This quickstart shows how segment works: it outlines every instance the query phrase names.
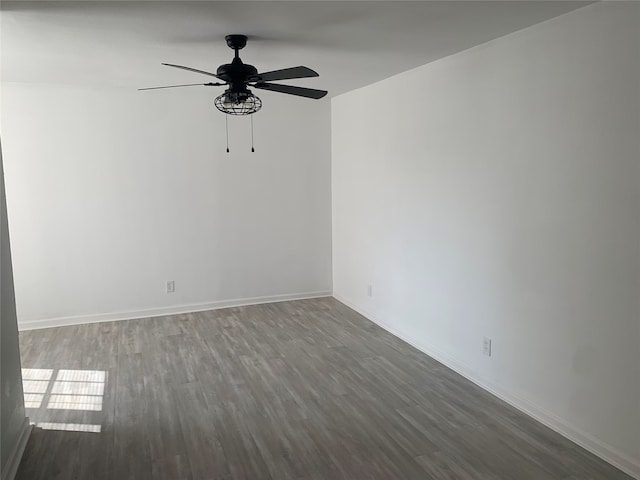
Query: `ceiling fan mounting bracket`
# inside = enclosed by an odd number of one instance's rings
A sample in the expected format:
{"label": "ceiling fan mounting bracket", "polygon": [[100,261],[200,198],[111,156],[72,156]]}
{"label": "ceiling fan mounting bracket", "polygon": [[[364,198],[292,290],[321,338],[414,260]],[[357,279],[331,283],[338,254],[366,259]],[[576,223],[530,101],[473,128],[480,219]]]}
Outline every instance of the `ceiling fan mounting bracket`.
{"label": "ceiling fan mounting bracket", "polygon": [[225,36],[226,44],[232,49],[237,51],[245,47],[248,39],[247,35],[235,34]]}

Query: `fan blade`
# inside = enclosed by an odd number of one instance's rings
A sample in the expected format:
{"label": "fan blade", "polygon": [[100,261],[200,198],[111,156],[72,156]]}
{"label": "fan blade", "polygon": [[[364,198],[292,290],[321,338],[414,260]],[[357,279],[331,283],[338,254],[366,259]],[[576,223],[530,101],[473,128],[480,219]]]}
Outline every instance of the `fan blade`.
{"label": "fan blade", "polygon": [[207,83],[205,84],[199,83],[195,84],[184,84],[180,85],[164,86],[155,87],[139,88],[138,91],[149,90],[157,89],[174,88],[182,87],[195,86],[219,86],[226,85],[223,83]]}
{"label": "fan blade", "polygon": [[219,78],[216,74],[209,72],[184,66],[166,63],[162,63],[162,65],[168,66],[172,67],[186,70],[211,76],[218,78]]}
{"label": "fan blade", "polygon": [[319,76],[319,74],[313,70],[303,66],[297,66],[299,67],[294,67],[257,74],[249,78],[249,81],[257,81],[261,82],[279,80],[315,77]]}
{"label": "fan blade", "polygon": [[319,99],[327,95],[327,91],[287,85],[267,83],[255,83],[255,88],[273,91],[287,94],[300,96],[315,99]]}

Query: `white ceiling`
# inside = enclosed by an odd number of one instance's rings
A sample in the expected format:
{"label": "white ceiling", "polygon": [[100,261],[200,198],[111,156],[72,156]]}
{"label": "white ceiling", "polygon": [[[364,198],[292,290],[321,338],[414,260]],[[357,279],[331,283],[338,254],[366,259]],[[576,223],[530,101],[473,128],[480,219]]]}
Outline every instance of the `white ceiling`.
{"label": "white ceiling", "polygon": [[130,88],[211,81],[210,77],[162,66],[160,62],[175,63],[211,71],[231,60],[233,53],[224,42],[225,34],[240,33],[250,36],[249,43],[241,53],[243,60],[263,71],[299,65],[305,65],[318,71],[320,78],[283,82],[329,90],[332,96],[360,87],[562,14],[593,2],[563,1],[475,1],[279,1],[244,1],[222,2],[198,1],[115,1],[45,2],[1,1],[1,80],[16,82],[37,82],[125,87]]}

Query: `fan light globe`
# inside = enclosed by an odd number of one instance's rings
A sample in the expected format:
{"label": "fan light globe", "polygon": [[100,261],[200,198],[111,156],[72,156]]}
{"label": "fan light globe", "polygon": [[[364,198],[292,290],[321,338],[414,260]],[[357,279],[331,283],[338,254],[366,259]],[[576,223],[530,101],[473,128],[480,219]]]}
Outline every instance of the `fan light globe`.
{"label": "fan light globe", "polygon": [[234,92],[227,90],[225,93],[215,98],[214,103],[217,109],[224,113],[231,115],[249,115],[255,113],[261,109],[262,105],[261,99],[249,91],[239,92]]}

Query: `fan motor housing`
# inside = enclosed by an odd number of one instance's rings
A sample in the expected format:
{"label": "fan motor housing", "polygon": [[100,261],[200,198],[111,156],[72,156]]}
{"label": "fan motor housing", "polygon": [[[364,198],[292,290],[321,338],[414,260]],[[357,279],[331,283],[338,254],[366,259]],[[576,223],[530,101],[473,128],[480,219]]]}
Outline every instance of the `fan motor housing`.
{"label": "fan motor housing", "polygon": [[234,58],[231,64],[224,64],[218,67],[216,73],[219,78],[229,83],[234,88],[240,88],[244,87],[249,77],[257,75],[257,70],[253,65],[245,64],[238,58]]}

